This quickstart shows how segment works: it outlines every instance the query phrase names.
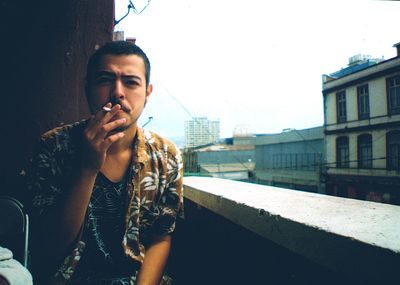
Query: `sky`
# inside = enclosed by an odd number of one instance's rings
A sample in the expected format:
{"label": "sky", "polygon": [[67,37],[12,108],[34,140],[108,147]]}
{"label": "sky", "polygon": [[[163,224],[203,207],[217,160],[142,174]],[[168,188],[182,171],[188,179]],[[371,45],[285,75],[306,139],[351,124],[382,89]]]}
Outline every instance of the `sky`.
{"label": "sky", "polygon": [[[235,131],[247,131],[255,134],[268,133],[278,133],[287,128],[302,129],[323,126],[322,75],[332,73],[347,66],[349,57],[358,54],[370,55],[374,58],[388,59],[397,56],[393,44],[400,42],[399,22],[400,1],[341,0],[287,1],[237,0],[152,0],[140,15],[132,12],[115,27],[115,31],[124,31],[126,37],[136,37],[136,42],[147,54],[151,61],[153,92],[139,123],[143,125],[152,117],[146,127],[171,138],[184,137],[184,121],[197,117],[207,117],[212,120],[220,119],[221,137],[231,137]],[[116,19],[121,18],[127,12],[128,0],[115,0]],[[147,0],[131,0],[138,11],[147,5]]]}

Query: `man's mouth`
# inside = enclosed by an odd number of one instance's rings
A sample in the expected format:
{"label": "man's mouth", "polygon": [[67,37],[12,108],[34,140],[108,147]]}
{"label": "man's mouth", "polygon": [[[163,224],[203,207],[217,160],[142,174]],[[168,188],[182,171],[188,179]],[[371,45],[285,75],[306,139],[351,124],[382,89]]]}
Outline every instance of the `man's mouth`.
{"label": "man's mouth", "polygon": [[[121,107],[121,109],[119,109],[127,113],[130,113],[131,109],[126,106],[123,105],[119,103]],[[104,111],[109,112],[113,109],[105,106],[101,109]]]}
{"label": "man's mouth", "polygon": [[131,109],[124,105],[120,104],[121,106],[121,110],[127,113],[130,113]]}

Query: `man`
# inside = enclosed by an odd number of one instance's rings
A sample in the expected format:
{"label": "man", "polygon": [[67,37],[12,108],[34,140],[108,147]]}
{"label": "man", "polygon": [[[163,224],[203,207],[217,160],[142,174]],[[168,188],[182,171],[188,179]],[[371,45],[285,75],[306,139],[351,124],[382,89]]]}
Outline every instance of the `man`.
{"label": "man", "polygon": [[36,241],[32,255],[34,275],[40,281],[35,284],[158,284],[168,279],[163,274],[168,256],[176,217],[182,206],[182,161],[178,150],[170,141],[138,127],[138,119],[144,108],[153,88],[150,82],[150,64],[146,55],[138,46],[122,41],[109,43],[97,50],[88,62],[86,84],[86,95],[92,115],[88,120],[57,128],[43,135],[33,160],[28,187],[33,196],[31,213]]}

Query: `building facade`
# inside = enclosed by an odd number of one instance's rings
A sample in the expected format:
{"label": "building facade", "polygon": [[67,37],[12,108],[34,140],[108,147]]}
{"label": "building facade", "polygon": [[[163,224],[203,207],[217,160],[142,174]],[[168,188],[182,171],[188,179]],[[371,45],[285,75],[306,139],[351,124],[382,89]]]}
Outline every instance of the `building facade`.
{"label": "building facade", "polygon": [[185,128],[185,147],[187,148],[199,146],[217,142],[220,137],[220,124],[219,120],[210,120],[205,117],[198,117],[191,120],[185,121],[184,130]]}
{"label": "building facade", "polygon": [[239,145],[241,146],[224,144],[211,144],[206,146],[191,148],[186,148],[183,153],[185,175],[189,176],[193,175],[200,176],[208,176],[227,179],[245,181],[251,181],[253,170],[254,172],[255,160],[255,156],[254,145]]}
{"label": "building facade", "polygon": [[[400,204],[400,57],[398,52],[397,56],[391,59],[368,64],[363,61],[358,63],[361,67],[353,64],[348,67],[328,76],[323,76],[324,124],[326,160],[325,174],[327,194],[358,199]],[[395,47],[399,47],[398,43]]]}
{"label": "building facade", "polygon": [[269,185],[304,191],[324,193],[323,185],[321,182],[321,174],[324,150],[323,149],[323,127],[318,127],[301,130],[289,129],[277,134],[257,135],[255,141],[255,181],[260,184]]}

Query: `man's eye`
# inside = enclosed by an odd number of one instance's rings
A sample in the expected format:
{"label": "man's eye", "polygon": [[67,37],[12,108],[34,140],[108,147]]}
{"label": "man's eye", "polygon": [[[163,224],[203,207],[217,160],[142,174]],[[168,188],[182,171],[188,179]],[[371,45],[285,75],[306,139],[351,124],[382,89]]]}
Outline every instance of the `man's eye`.
{"label": "man's eye", "polygon": [[135,80],[125,80],[125,84],[129,86],[136,86],[140,84]]}
{"label": "man's eye", "polygon": [[98,77],[96,80],[97,83],[100,84],[105,84],[112,83],[113,79],[109,77]]}

